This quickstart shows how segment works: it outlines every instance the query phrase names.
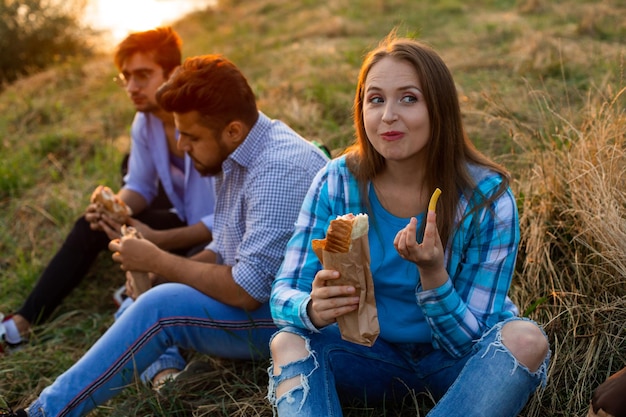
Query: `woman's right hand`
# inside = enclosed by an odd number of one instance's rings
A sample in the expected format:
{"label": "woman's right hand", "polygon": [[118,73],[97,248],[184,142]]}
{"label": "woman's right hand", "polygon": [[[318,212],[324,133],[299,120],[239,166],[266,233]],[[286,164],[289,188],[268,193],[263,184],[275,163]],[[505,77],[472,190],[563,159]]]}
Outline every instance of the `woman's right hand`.
{"label": "woman's right hand", "polygon": [[357,309],[359,304],[359,299],[354,286],[340,285],[333,285],[332,281],[338,279],[340,276],[339,272],[334,270],[320,270],[316,275],[312,284],[311,299],[307,307],[307,312],[313,324],[318,328],[322,328],[335,322],[338,317]]}

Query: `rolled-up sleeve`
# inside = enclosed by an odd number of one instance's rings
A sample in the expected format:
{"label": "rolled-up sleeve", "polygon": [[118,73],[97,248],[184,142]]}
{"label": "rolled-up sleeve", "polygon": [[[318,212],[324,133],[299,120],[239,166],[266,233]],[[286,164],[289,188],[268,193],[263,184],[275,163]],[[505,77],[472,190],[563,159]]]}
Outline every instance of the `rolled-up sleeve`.
{"label": "rolled-up sleeve", "polygon": [[[519,241],[519,222],[515,200],[511,192],[507,190],[488,206],[480,210],[472,212],[475,202],[466,205],[466,215],[453,238],[449,271],[450,279],[441,287],[425,291],[417,291],[417,300],[432,330],[435,345],[444,349],[453,355],[460,356],[466,353],[487,328],[513,314],[505,305],[514,270]],[[484,197],[494,192],[500,181],[495,178],[480,184],[481,193],[473,193]]]}
{"label": "rolled-up sleeve", "polygon": [[147,122],[144,114],[138,112],[135,116],[130,130],[131,136],[131,142],[130,155],[128,163],[128,171],[124,178],[124,188],[131,190],[139,194],[145,199],[148,204],[155,198],[158,191],[158,174],[150,144]]}

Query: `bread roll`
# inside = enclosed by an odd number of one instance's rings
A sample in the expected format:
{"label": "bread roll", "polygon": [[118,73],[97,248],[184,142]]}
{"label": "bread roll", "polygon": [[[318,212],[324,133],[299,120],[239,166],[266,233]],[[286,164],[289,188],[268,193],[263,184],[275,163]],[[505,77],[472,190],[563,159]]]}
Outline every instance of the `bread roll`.
{"label": "bread roll", "polygon": [[347,214],[338,217],[330,222],[325,239],[312,239],[312,248],[322,265],[323,269],[339,271],[340,276],[336,279],[326,281],[326,285],[337,286],[352,286],[359,297],[358,309],[348,312],[336,318],[342,339],[366,346],[372,346],[380,333],[374,289],[374,284],[370,269],[370,253],[368,237],[369,219],[366,214]]}
{"label": "bread roll", "polygon": [[96,204],[100,212],[108,215],[115,221],[122,224],[128,223],[127,222],[132,213],[131,209],[107,186],[99,185],[93,192],[90,199],[91,203]]}
{"label": "bread roll", "polygon": [[[131,288],[132,293],[128,294],[134,301],[142,294],[149,290],[152,286],[149,273],[137,271],[127,271],[127,292],[128,290],[128,280],[130,280]],[[122,225],[121,230],[122,235],[121,242],[130,239],[143,239],[143,237],[138,230],[131,226]]]}
{"label": "bread roll", "polygon": [[353,240],[367,234],[369,228],[368,221],[368,216],[364,214],[355,215],[350,213],[345,215],[339,216],[334,220],[331,221],[325,239],[317,239],[312,242],[314,250],[317,248],[333,253],[345,253],[349,252]]}
{"label": "bread roll", "polygon": [[122,237],[120,238],[123,240],[134,238],[132,239],[143,239],[142,235],[140,234],[138,230],[131,226],[122,225],[121,230]]}

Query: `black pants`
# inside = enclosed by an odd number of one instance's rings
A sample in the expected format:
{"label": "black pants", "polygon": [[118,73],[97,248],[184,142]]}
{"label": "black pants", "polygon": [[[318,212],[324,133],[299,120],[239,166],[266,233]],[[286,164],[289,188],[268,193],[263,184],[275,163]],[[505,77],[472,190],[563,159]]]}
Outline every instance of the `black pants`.
{"label": "black pants", "polygon": [[[77,220],[62,246],[49,263],[25,302],[17,312],[34,325],[46,321],[67,295],[80,284],[101,251],[108,249],[109,238],[103,231],[93,231],[85,219],[82,217]],[[186,226],[175,214],[166,209],[157,209],[150,207],[138,215],[137,219],[155,229],[160,230]],[[183,254],[188,252],[184,249]]]}

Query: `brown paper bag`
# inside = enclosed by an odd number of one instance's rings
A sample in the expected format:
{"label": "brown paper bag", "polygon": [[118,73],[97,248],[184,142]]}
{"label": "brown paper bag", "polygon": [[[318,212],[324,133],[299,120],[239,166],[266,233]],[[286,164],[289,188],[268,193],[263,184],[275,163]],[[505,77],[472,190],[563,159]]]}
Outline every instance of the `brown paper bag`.
{"label": "brown paper bag", "polygon": [[[135,293],[133,297],[134,300],[142,294],[147,291],[152,287],[152,283],[149,276],[148,272],[132,271],[127,271],[126,278],[133,280],[133,288],[135,289]],[[142,235],[135,228],[130,226],[122,225],[121,231],[122,235],[121,240],[134,239],[143,239]]]}
{"label": "brown paper bag", "polygon": [[344,340],[370,347],[373,345],[380,332],[375,298],[373,281],[370,269],[370,255],[367,234],[353,240],[350,251],[345,253],[335,253],[326,251],[314,245],[314,251],[322,263],[325,269],[338,270],[342,276],[337,280],[331,281],[333,285],[353,285],[360,299],[358,309],[341,316],[337,320],[341,334]]}

